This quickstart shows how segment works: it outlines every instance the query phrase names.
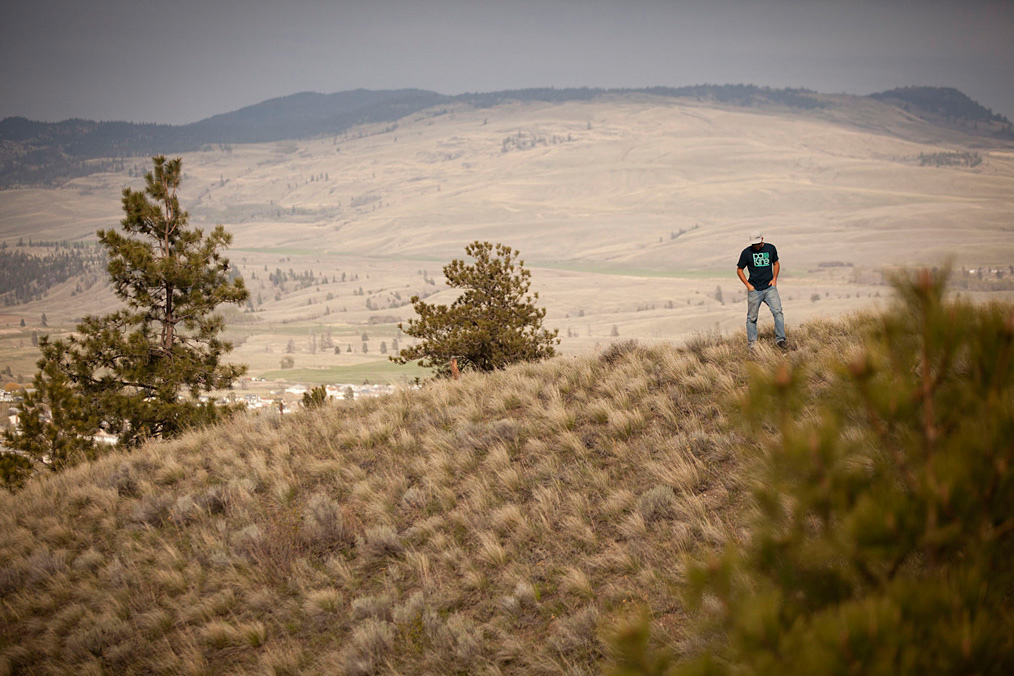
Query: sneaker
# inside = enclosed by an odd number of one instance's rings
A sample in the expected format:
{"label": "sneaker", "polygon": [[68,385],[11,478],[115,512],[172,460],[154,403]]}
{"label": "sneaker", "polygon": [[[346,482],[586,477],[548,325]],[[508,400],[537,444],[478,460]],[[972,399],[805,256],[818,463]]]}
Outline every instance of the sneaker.
{"label": "sneaker", "polygon": [[787,341],[783,339],[776,342],[776,346],[783,350],[787,350],[788,346]]}

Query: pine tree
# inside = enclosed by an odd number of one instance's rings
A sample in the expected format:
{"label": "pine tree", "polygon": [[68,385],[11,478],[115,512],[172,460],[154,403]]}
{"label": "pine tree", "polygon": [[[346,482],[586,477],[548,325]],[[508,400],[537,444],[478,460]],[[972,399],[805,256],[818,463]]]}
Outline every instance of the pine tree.
{"label": "pine tree", "polygon": [[324,385],[319,385],[302,394],[302,406],[307,409],[320,408],[328,403],[328,394]]}
{"label": "pine tree", "polygon": [[34,378],[34,390],[27,392],[21,404],[20,426],[17,433],[5,432],[5,442],[23,453],[17,465],[8,469],[3,479],[7,489],[17,488],[36,469],[59,471],[86,459],[95,458],[97,448],[91,437],[98,428],[100,422],[95,408],[88,405],[75,388],[68,374],[73,368],[67,344],[60,341],[50,343],[47,335],[40,338],[40,348],[43,354],[39,371]]}
{"label": "pine tree", "polygon": [[531,273],[518,258],[519,253],[508,246],[476,241],[465,247],[466,255],[475,259],[472,264],[456,258],[443,269],[448,285],[464,291],[450,306],[427,304],[414,295],[410,300],[419,317],[397,327],[422,342],[404,349],[390,360],[403,364],[420,358],[423,366],[436,368],[440,375],[450,375],[450,359],[456,358],[460,369],[491,371],[519,362],[540,360],[555,355],[554,345],[559,343],[558,330],[548,331],[541,327],[547,310],[535,306],[539,293],[529,294]]}
{"label": "pine tree", "polygon": [[[70,339],[46,342],[37,377],[47,391],[66,382],[67,398],[76,398],[90,414],[66,423],[69,434],[93,423],[92,414],[107,424],[123,445],[134,445],[145,439],[172,437],[193,426],[216,420],[222,411],[197,400],[202,393],[227,387],[246,370],[242,366],[222,364],[221,359],[233,346],[219,337],[225,323],[215,311],[223,302],[241,305],[249,298],[241,277],[229,278],[230,264],[222,254],[232,238],[220,225],[207,234],[188,225],[189,214],[180,207],[177,192],[182,178],[181,159],[153,158],[153,170],[145,174],[145,190],[123,189],[121,231],[101,230],[96,234],[109,259],[107,268],[114,291],[125,307],[105,316],[85,316]],[[29,421],[17,438],[15,447],[42,452],[46,444]],[[28,418],[43,416],[44,402],[25,413]]]}

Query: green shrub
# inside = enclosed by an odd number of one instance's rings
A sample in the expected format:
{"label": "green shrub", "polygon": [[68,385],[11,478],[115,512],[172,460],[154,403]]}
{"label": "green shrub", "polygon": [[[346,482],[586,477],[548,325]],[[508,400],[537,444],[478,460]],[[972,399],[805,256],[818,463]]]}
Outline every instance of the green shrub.
{"label": "green shrub", "polygon": [[321,385],[315,387],[302,395],[302,403],[303,407],[309,409],[322,407],[327,403],[328,399],[327,391],[325,386]]}
{"label": "green shrub", "polygon": [[401,365],[419,359],[422,366],[435,368],[439,376],[452,375],[451,359],[455,360],[461,370],[493,371],[520,362],[541,360],[555,355],[555,346],[559,343],[558,330],[547,330],[541,326],[547,310],[535,306],[539,293],[529,294],[531,273],[518,258],[519,252],[506,245],[475,241],[465,247],[465,252],[474,262],[456,259],[444,267],[443,272],[449,286],[463,292],[450,306],[428,304],[415,295],[410,300],[418,317],[398,324],[398,328],[420,342],[388,358]]}

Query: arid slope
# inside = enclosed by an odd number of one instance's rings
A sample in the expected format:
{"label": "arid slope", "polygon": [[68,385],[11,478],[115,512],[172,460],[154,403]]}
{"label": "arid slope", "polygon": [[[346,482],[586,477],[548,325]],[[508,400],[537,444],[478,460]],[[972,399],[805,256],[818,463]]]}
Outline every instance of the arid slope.
{"label": "arid slope", "polygon": [[[684,652],[686,617],[674,589],[683,576],[683,556],[741,537],[744,483],[739,474],[736,448],[747,442],[736,430],[733,402],[747,375],[738,344],[701,336],[683,348],[620,343],[595,356],[560,358],[487,376],[474,375],[377,400],[341,404],[292,416],[243,419],[169,443],[157,443],[33,482],[20,494],[0,498],[0,668],[13,672],[223,673],[258,669],[283,673],[598,673],[608,652],[602,631],[639,608],[649,608],[662,637]],[[758,361],[820,358],[846,350],[854,335],[845,324],[810,324],[791,356],[760,350]]]}
{"label": "arid slope", "polygon": [[[782,255],[782,295],[791,332],[800,321],[867,308],[885,293],[882,266],[954,263],[972,270],[1006,271],[1014,257],[1014,153],[1010,144],[936,127],[893,106],[860,97],[822,97],[831,107],[814,110],[733,107],[691,100],[629,95],[566,103],[513,103],[482,109],[460,105],[417,113],[392,125],[360,127],[339,137],[213,148],[184,157],[187,176],[180,197],[198,225],[224,224],[236,237],[230,255],[251,287],[256,313],[230,317],[230,332],[240,345],[234,357],[257,375],[298,380],[307,368],[328,370],[317,377],[337,381],[373,368],[372,378],[396,380],[379,351],[398,337],[394,324],[411,316],[410,295],[438,292],[432,302],[449,302],[455,295],[443,289],[439,270],[475,239],[503,242],[520,250],[546,309],[548,326],[560,329],[565,354],[586,354],[616,337],[679,341],[700,330],[743,331],[743,287],[735,277],[734,263],[750,230],[761,229]],[[96,228],[117,226],[121,187],[139,184],[145,161],[128,159],[123,173],[91,175],[56,189],[0,190],[0,240],[93,238]],[[112,297],[98,285],[83,298],[70,296],[72,285],[0,317],[0,365],[13,362],[16,372],[30,373],[28,339],[45,311],[52,329],[69,329],[82,312],[109,306]],[[266,278],[277,269],[326,275],[334,284],[280,289]],[[331,332],[342,353],[312,352],[313,341]],[[922,164],[928,158],[979,157],[976,166]],[[292,375],[279,372],[280,357],[289,352],[297,362]]]}

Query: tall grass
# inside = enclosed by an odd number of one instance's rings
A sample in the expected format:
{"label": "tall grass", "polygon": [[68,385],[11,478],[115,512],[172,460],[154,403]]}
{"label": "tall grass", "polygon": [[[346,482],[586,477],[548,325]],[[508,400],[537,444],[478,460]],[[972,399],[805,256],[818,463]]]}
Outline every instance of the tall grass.
{"label": "tall grass", "polygon": [[[683,579],[682,555],[741,536],[743,479],[734,452],[741,442],[724,404],[744,385],[749,362],[743,341],[704,335],[682,348],[619,343],[594,356],[528,364],[490,375],[470,375],[381,399],[340,403],[289,417],[251,417],[35,480],[19,494],[0,496],[0,673],[429,673],[549,674],[597,672],[607,655],[603,628],[642,608],[681,651],[683,610],[671,589]],[[753,360],[804,359],[847,349],[852,333],[847,323],[818,323],[792,336],[797,349],[788,355],[760,350]]]}

